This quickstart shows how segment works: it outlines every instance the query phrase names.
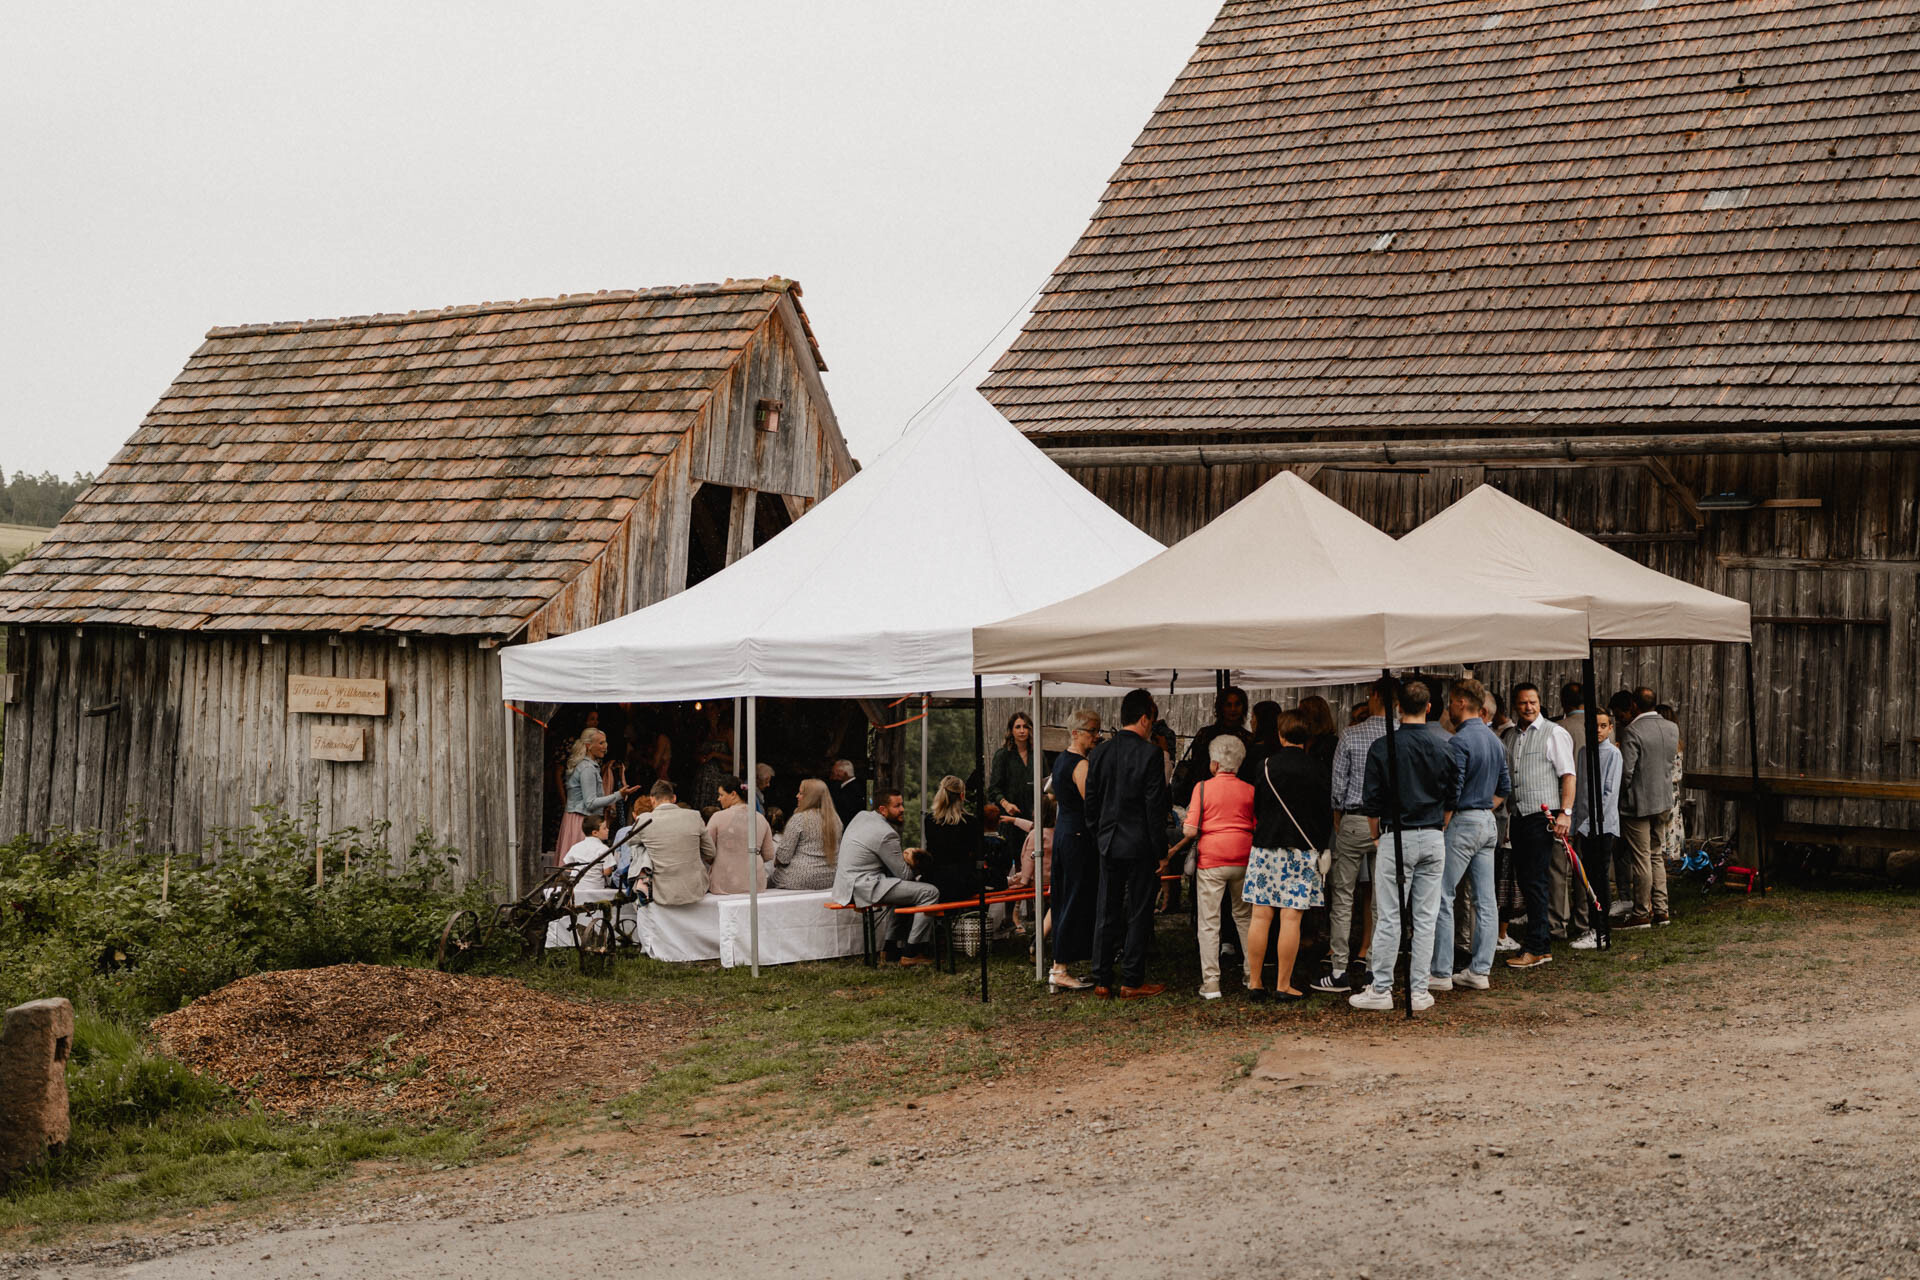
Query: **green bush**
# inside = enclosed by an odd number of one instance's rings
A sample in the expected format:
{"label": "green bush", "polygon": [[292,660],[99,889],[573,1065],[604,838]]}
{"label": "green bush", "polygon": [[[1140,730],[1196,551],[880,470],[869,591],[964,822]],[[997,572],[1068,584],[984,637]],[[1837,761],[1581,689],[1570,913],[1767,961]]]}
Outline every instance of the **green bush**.
{"label": "green bush", "polygon": [[[137,845],[103,841],[97,833],[59,834],[49,840],[17,839],[0,847],[0,985],[0,1007],[43,996],[66,995],[81,1009],[143,1022],[249,973],[352,962],[389,963],[430,958],[448,913],[490,900],[485,884],[453,887],[457,855],[422,836],[401,851],[390,849],[384,828],[315,834],[312,821],[264,808],[252,826],[218,833],[212,850],[198,858],[166,857]],[[316,861],[323,870],[322,885],[315,885]]]}

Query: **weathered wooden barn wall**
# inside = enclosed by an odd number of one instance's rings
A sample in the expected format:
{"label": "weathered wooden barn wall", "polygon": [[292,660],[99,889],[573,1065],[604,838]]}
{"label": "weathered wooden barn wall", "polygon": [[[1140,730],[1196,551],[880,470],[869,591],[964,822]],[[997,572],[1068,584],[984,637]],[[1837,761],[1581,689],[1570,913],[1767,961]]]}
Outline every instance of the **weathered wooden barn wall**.
{"label": "weathered wooden barn wall", "polygon": [[[1651,567],[1752,603],[1761,766],[1803,772],[1910,778],[1920,773],[1920,708],[1916,708],[1916,585],[1920,578],[1920,453],[1889,452],[1676,457],[1657,460],[1672,480],[1641,463],[1603,466],[1530,463],[1371,469],[1295,466],[1324,492],[1395,537],[1400,536],[1485,481]],[[1748,762],[1744,659],[1738,646],[1692,645],[1601,649],[1596,667],[1602,691],[1648,684],[1675,705],[1692,766],[1744,768]],[[1282,468],[1275,466],[1074,467],[1080,482],[1152,535],[1168,543],[1192,532]],[[1920,807],[1855,800],[1796,800],[1786,806],[1792,821],[1920,828]],[[1681,494],[1736,492],[1763,498],[1819,499],[1819,506],[1704,513],[1699,532]],[[1491,663],[1480,672],[1498,690],[1527,675],[1549,688],[1579,673]],[[1177,699],[1185,733],[1204,722],[1203,699]]]}
{"label": "weathered wooden barn wall", "polygon": [[[398,849],[422,832],[465,853],[464,872],[508,880],[498,652],[466,640],[370,638],[282,637],[237,636],[112,627],[34,627],[14,628],[8,642],[17,700],[7,708],[4,774],[0,774],[0,827],[42,835],[50,829],[117,829],[151,844],[186,852],[207,848],[218,829],[247,826],[259,805],[295,812],[316,804],[319,831],[390,824],[389,840]],[[380,678],[387,682],[388,710],[385,716],[316,715],[286,711],[289,674]],[[337,762],[309,758],[309,729],[318,723],[363,726],[368,733],[365,761]]]}

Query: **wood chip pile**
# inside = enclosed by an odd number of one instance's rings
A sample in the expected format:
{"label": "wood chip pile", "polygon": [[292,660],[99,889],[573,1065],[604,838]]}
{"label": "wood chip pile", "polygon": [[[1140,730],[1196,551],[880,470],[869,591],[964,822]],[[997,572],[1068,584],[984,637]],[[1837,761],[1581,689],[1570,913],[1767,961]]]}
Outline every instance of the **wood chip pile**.
{"label": "wood chip pile", "polygon": [[334,1108],[428,1116],[469,1095],[507,1104],[570,1085],[599,1086],[642,1068],[685,1035],[693,1019],[683,1010],[670,1006],[575,1001],[537,992],[511,979],[453,975],[431,970],[353,964],[310,970],[265,973],[238,980],[151,1024],[164,1050],[276,1111],[300,1115]]}

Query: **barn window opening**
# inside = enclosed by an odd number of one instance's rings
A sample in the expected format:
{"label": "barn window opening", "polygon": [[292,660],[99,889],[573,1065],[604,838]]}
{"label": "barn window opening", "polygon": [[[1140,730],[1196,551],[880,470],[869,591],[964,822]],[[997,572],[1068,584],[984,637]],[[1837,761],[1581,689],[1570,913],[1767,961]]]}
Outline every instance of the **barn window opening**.
{"label": "barn window opening", "polygon": [[785,502],[780,495],[764,492],[757,495],[754,513],[753,546],[758,549],[793,523]]}
{"label": "barn window opening", "polygon": [[733,490],[725,486],[708,484],[700,487],[692,497],[688,532],[685,586],[691,588],[725,567]]}

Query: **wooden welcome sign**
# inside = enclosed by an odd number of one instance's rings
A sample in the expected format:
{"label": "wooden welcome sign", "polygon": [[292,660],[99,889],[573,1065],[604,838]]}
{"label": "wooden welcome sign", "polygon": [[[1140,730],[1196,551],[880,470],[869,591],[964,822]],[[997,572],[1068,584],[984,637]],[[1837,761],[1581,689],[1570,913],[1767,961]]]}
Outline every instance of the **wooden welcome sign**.
{"label": "wooden welcome sign", "polygon": [[310,726],[309,757],[315,760],[357,762],[366,760],[366,728],[362,725],[317,725]]}
{"label": "wooden welcome sign", "polygon": [[382,679],[362,679],[291,674],[288,678],[287,709],[289,713],[310,713],[384,716],[387,711],[386,682]]}

